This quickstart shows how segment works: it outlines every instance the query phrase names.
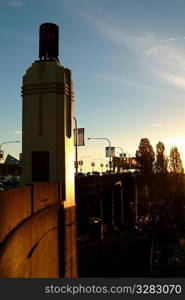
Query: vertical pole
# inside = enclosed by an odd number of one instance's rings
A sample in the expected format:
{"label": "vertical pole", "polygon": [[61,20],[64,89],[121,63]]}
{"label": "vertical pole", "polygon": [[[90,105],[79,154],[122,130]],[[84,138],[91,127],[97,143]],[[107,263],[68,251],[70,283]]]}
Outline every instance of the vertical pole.
{"label": "vertical pole", "polygon": [[114,189],[112,186],[112,229],[114,229],[115,225],[115,220],[114,207]]}
{"label": "vertical pole", "polygon": [[78,145],[77,141],[78,137],[77,126],[77,121],[75,117],[73,117],[75,122],[75,136],[76,140],[75,149],[75,164],[76,174],[78,174],[78,148],[77,150]]}
{"label": "vertical pole", "polygon": [[[120,172],[121,166],[120,168],[121,162],[121,157],[119,163],[120,163],[119,166],[119,174]],[[123,149],[124,148],[121,148],[122,152],[122,160],[124,155]],[[122,192],[120,193],[123,193],[122,188],[122,184],[121,186],[121,190]],[[122,223],[123,225],[123,220]],[[123,169],[122,168],[122,170],[123,170]]]}
{"label": "vertical pole", "polygon": [[123,203],[123,184],[121,181],[121,221],[123,226],[124,220],[124,216]]}
{"label": "vertical pole", "polygon": [[[109,153],[111,153],[111,144],[109,140],[108,139],[109,145]],[[111,154],[110,156],[110,161],[109,159],[110,169],[110,174],[111,172],[111,163],[112,165],[111,160]]]}
{"label": "vertical pole", "polygon": [[101,239],[103,240],[104,239],[104,235],[103,224],[104,224],[103,219],[103,199],[102,194],[100,189],[100,210],[101,224]]}
{"label": "vertical pole", "polygon": [[138,210],[137,212],[138,208],[138,195],[137,182],[137,178],[135,178],[135,223],[137,223],[138,215]]}

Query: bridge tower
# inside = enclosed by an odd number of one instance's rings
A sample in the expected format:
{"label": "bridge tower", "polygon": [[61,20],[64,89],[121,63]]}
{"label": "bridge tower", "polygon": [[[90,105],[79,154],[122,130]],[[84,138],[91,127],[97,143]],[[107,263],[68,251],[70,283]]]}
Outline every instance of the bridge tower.
{"label": "bridge tower", "polygon": [[[73,113],[74,100],[73,83],[71,78],[72,74],[70,70],[61,65],[58,56],[58,34],[59,30],[57,25],[50,23],[45,23],[40,26],[39,55],[39,59],[33,62],[31,66],[27,69],[26,73],[23,77],[22,96],[23,100],[22,121],[22,168],[21,185],[40,183],[48,183],[58,181],[60,193],[60,204],[63,208],[64,212],[64,222],[63,226],[74,223],[71,218],[75,216],[74,181],[74,158]],[[69,246],[69,239],[75,242],[74,232],[70,233],[70,227],[65,227],[67,228],[64,234],[64,248]],[[70,250],[64,249],[66,261]],[[67,267],[65,266],[66,270],[64,276],[71,277],[69,272],[67,276]],[[74,234],[70,238],[69,234]]]}
{"label": "bridge tower", "polygon": [[23,184],[28,184],[34,182],[46,182],[60,180],[62,181],[65,194],[69,196],[69,189],[72,198],[74,193],[74,154],[73,131],[73,106],[74,100],[73,87],[73,83],[71,79],[71,71],[60,64],[58,57],[58,26],[50,23],[45,23],[40,26],[40,49],[39,53],[40,59],[34,62],[23,77],[22,95],[23,99],[23,121],[22,125],[23,137],[22,148],[23,152],[22,157],[22,175],[21,179]]}

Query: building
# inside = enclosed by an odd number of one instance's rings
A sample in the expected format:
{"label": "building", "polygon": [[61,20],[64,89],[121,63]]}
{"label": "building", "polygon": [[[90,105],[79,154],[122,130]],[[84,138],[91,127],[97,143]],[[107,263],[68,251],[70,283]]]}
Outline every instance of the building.
{"label": "building", "polygon": [[21,172],[21,168],[20,161],[15,158],[9,154],[8,154],[5,160],[5,162],[0,164],[0,176],[20,176]]}

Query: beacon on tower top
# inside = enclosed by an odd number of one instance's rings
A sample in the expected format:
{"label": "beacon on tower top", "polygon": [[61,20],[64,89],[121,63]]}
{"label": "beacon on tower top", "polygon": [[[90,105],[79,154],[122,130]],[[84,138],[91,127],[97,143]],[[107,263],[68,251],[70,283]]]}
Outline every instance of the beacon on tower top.
{"label": "beacon on tower top", "polygon": [[39,44],[39,56],[40,60],[57,60],[58,62],[59,48],[59,29],[57,25],[52,23],[44,23],[40,25]]}

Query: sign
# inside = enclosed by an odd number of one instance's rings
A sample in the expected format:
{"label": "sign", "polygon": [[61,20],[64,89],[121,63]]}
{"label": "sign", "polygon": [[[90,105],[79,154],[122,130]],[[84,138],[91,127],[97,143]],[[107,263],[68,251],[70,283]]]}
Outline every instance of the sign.
{"label": "sign", "polygon": [[115,147],[106,147],[105,150],[105,156],[107,157],[111,157],[115,156]]}
{"label": "sign", "polygon": [[84,137],[84,133],[85,129],[83,128],[76,128],[78,129],[74,129],[74,146],[84,146],[85,144]]}
{"label": "sign", "polygon": [[79,165],[83,165],[83,161],[79,161]]}
{"label": "sign", "polygon": [[74,161],[74,167],[77,168],[78,168],[78,162],[76,161]]}
{"label": "sign", "polygon": [[91,166],[94,167],[95,166],[95,162],[91,162]]}

